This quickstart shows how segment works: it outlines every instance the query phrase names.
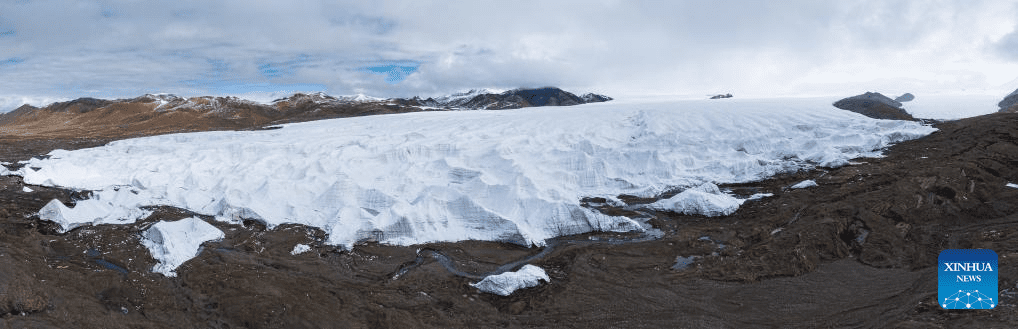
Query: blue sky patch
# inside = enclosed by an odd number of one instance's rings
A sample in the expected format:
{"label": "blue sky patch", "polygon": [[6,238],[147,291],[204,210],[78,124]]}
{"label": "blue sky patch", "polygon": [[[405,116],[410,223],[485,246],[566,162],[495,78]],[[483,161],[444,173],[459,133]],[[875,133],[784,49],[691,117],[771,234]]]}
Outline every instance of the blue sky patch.
{"label": "blue sky patch", "polygon": [[[180,81],[182,84],[205,91],[210,94],[218,95],[223,94],[241,94],[253,92],[313,92],[326,91],[327,87],[323,84],[311,83],[278,83],[271,81],[277,78],[295,77],[297,68],[308,66],[311,57],[303,54],[287,61],[270,63],[262,63],[257,66],[259,73],[269,81],[261,82],[254,82],[249,79],[238,79],[232,77],[233,65],[224,60],[218,59],[206,59],[207,73],[201,74],[200,78]],[[184,57],[191,57],[186,54],[180,54]]]}
{"label": "blue sky patch", "polygon": [[310,66],[311,62],[311,57],[305,54],[301,54],[290,60],[281,62],[267,62],[258,65],[258,70],[265,78],[270,79],[285,77],[291,77],[296,75],[296,71],[300,68]]}
{"label": "blue sky patch", "polygon": [[415,63],[399,63],[397,64],[382,65],[365,67],[363,69],[371,73],[382,75],[385,75],[385,81],[390,84],[396,84],[406,79],[406,77],[415,72],[421,64]]}
{"label": "blue sky patch", "polygon": [[13,58],[3,59],[5,60],[0,60],[0,67],[7,67],[15,65],[24,62],[24,59],[16,57],[11,57]]}

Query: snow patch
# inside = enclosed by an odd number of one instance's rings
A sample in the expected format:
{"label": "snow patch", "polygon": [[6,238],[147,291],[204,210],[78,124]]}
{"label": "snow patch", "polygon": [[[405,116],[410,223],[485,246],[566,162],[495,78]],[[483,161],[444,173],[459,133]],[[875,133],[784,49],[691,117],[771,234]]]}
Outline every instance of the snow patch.
{"label": "snow patch", "polygon": [[508,296],[518,289],[533,287],[539,285],[541,281],[550,282],[550,278],[542,268],[528,264],[514,272],[506,272],[501,274],[488,276],[477,283],[471,283],[470,285],[482,291],[503,296]]}
{"label": "snow patch", "polygon": [[741,200],[727,194],[722,193],[717,186],[711,183],[707,183],[688,189],[670,198],[658,201],[649,205],[651,209],[667,210],[682,214],[693,215],[702,215],[710,217],[721,216],[726,216],[734,213],[745,200]]}
{"label": "snow patch", "polygon": [[30,193],[34,191],[30,188],[26,186],[23,186],[22,188],[22,192],[26,193]]}
{"label": "snow patch", "polygon": [[817,186],[819,185],[813,180],[805,180],[803,181],[798,183],[791,186],[790,188],[795,189],[799,189]]}
{"label": "snow patch", "polygon": [[198,255],[202,243],[224,238],[225,234],[215,227],[196,217],[191,217],[172,222],[166,221],[161,221],[153,225],[144,232],[141,243],[149,250],[153,258],[160,262],[153,267],[153,272],[161,273],[169,277],[176,277],[176,268]]}
{"label": "snow patch", "polygon": [[312,248],[308,245],[302,244],[296,244],[291,252],[291,255],[297,255],[308,251]]}
{"label": "snow patch", "polygon": [[1007,187],[1014,188],[1018,188],[1018,184],[1011,183],[1007,183],[1006,186]]}

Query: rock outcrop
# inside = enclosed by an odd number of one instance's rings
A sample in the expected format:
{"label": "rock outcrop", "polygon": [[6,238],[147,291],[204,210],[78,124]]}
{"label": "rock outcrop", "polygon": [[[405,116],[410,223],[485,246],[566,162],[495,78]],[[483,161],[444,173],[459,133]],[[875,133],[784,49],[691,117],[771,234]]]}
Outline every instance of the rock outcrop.
{"label": "rock outcrop", "polygon": [[731,98],[733,97],[732,94],[728,93],[729,94],[721,94],[715,95],[710,97],[710,99],[720,99]]}
{"label": "rock outcrop", "polygon": [[602,102],[606,102],[612,100],[613,100],[613,98],[603,95],[592,93],[588,93],[581,96],[580,96],[584,101],[586,103]]}
{"label": "rock outcrop", "polygon": [[911,101],[915,99],[914,95],[910,93],[905,93],[895,98],[894,101],[899,102],[907,102]]}
{"label": "rock outcrop", "polygon": [[876,119],[901,120],[909,120],[913,121],[917,120],[901,107],[902,104],[879,93],[867,92],[863,94],[842,99],[832,104],[837,108],[854,112]]}
{"label": "rock outcrop", "polygon": [[1003,112],[1018,113],[1018,90],[1015,90],[998,103],[998,105],[1000,108],[999,112]]}

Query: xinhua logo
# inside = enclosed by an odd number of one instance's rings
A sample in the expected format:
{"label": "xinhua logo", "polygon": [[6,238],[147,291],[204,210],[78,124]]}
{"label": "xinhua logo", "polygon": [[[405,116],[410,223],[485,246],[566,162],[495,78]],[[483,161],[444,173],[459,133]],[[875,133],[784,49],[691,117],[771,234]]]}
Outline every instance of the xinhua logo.
{"label": "xinhua logo", "polygon": [[950,249],[941,251],[938,261],[938,301],[944,309],[991,309],[997,306],[998,292],[998,277],[997,272],[998,256],[993,250],[983,249]]}

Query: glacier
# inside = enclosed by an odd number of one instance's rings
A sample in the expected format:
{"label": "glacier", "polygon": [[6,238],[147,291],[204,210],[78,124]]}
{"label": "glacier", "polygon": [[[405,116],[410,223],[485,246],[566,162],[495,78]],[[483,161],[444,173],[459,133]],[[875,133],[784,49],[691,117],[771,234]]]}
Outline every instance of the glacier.
{"label": "glacier", "polygon": [[583,197],[653,196],[665,191],[714,184],[756,181],[776,174],[817,166],[842,166],[852,158],[880,156],[880,150],[890,144],[927,135],[936,130],[916,122],[877,120],[831,107],[832,98],[797,99],[732,99],[722,102],[703,100],[623,100],[566,107],[525,108],[516,110],[425,112],[336,119],[282,125],[280,129],[253,131],[225,131],[173,134],[116,141],[100,147],[70,151],[54,149],[46,159],[34,158],[18,170],[5,173],[22,176],[26,184],[94,191],[91,199],[79,201],[72,209],[55,200],[40,212],[40,217],[59,223],[64,231],[80,225],[130,223],[149,215],[141,207],[156,205],[174,206],[234,223],[251,218],[270,227],[291,222],[321,228],[328,236],[326,243],[350,248],[361,240],[403,245],[442,241],[483,240],[542,246],[548,238],[594,231],[640,231],[642,225],[629,218],[606,215],[579,205]]}

